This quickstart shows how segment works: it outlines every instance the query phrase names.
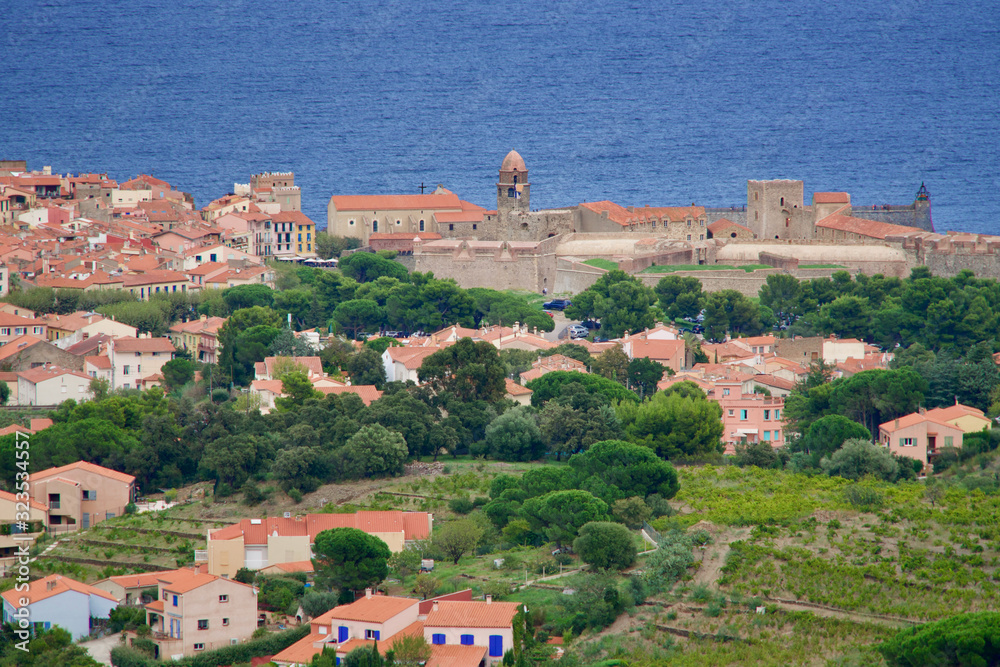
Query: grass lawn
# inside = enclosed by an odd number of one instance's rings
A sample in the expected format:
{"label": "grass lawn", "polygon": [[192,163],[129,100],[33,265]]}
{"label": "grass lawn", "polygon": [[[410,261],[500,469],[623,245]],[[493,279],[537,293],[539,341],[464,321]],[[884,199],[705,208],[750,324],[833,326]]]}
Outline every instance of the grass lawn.
{"label": "grass lawn", "polygon": [[653,273],[657,274],[684,271],[709,271],[732,270],[741,269],[749,273],[759,269],[769,269],[774,267],[761,264],[752,264],[739,266],[714,264],[716,265],[685,265],[654,265],[640,272],[641,273]]}
{"label": "grass lawn", "polygon": [[607,270],[619,269],[619,264],[616,262],[602,258],[593,258],[582,262],[584,264]]}

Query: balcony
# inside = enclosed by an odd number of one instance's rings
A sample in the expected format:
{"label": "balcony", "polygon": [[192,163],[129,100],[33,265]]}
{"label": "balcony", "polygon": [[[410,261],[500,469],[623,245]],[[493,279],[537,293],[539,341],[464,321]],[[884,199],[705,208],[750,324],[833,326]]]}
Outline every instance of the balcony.
{"label": "balcony", "polygon": [[208,562],[208,550],[197,550],[197,548],[194,552],[194,560],[197,564],[197,562]]}

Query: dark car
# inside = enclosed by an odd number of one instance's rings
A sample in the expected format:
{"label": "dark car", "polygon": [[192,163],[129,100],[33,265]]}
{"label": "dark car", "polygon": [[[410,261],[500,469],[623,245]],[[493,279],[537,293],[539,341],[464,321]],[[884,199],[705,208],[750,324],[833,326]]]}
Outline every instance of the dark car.
{"label": "dark car", "polygon": [[580,323],[582,327],[592,330],[598,330],[601,326],[600,322],[593,320],[585,320]]}
{"label": "dark car", "polygon": [[563,299],[554,299],[550,301],[543,304],[543,309],[550,310],[563,310],[571,305],[571,301]]}

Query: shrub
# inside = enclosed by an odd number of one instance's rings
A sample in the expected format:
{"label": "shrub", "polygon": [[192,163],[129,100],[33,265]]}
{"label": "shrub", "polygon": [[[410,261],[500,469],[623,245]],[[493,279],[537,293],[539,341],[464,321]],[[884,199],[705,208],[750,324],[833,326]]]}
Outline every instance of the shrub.
{"label": "shrub", "polygon": [[636,546],[631,532],[626,527],[616,523],[594,521],[582,526],[577,537],[573,543],[574,550],[584,562],[598,569],[605,569],[621,570],[631,566],[636,560]]}
{"label": "shrub", "polygon": [[831,476],[840,476],[848,479],[857,480],[869,475],[891,482],[898,478],[898,463],[888,449],[864,440],[856,439],[850,439],[844,442],[843,446],[828,458],[822,459],[821,466],[826,473]]}
{"label": "shrub", "polygon": [[876,647],[890,666],[939,665],[996,665],[1000,659],[1000,612],[978,612],[957,615],[947,619],[902,630],[891,639]]}
{"label": "shrub", "polygon": [[848,486],[844,491],[845,500],[852,506],[859,510],[868,512],[880,510],[886,505],[886,496],[882,491],[870,484],[862,482]]}
{"label": "shrub", "polygon": [[467,498],[454,498],[449,503],[449,508],[457,514],[465,515],[471,512],[475,506],[473,502]]}

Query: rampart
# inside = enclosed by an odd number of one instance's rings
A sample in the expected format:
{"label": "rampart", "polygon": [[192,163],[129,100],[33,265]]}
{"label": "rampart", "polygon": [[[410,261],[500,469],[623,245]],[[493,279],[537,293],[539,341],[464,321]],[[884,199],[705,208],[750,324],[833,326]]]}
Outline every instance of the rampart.
{"label": "rampart", "polygon": [[916,227],[930,232],[934,232],[930,211],[930,206],[918,206],[914,204],[908,205],[852,205],[851,210],[852,217],[906,226]]}
{"label": "rampart", "polygon": [[709,224],[713,223],[720,219],[726,219],[744,226],[748,226],[748,217],[745,204],[740,206],[705,208],[705,213]]}

